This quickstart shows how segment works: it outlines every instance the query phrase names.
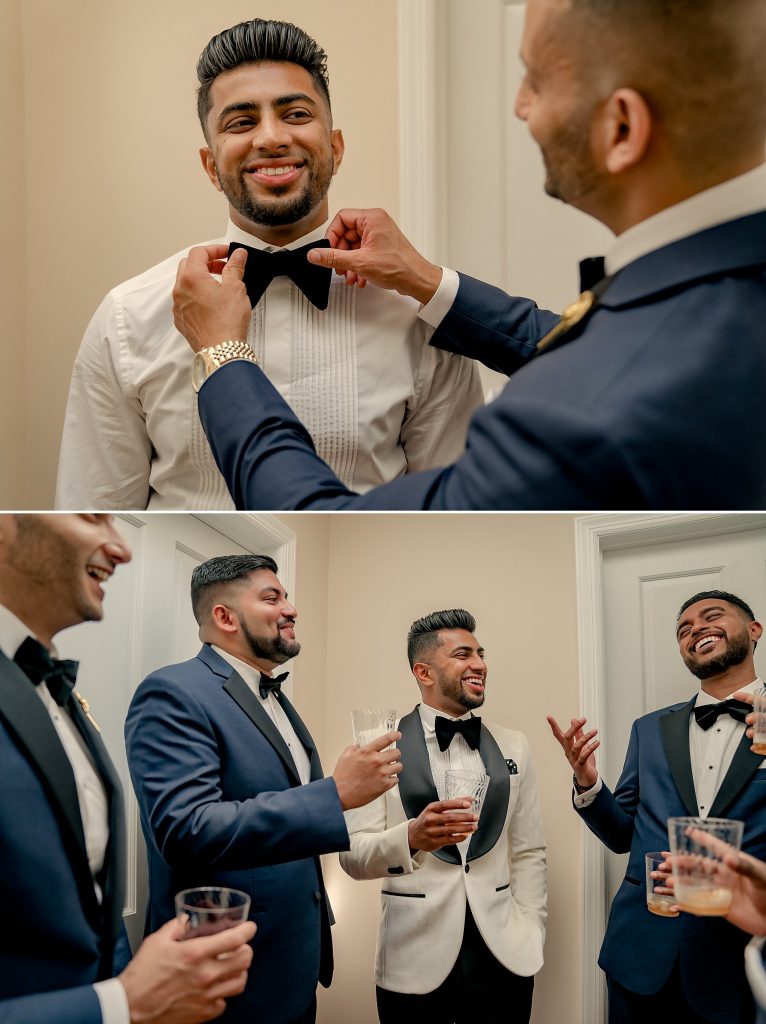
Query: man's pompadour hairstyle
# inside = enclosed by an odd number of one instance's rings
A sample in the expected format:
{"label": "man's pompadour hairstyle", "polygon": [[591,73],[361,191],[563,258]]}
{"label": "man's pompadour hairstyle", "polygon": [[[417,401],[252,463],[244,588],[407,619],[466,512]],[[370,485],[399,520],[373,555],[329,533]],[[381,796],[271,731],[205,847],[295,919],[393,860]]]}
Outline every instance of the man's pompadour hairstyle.
{"label": "man's pompadour hairstyle", "polygon": [[476,622],[474,617],[464,609],[451,609],[433,612],[415,621],[410,627],[407,638],[407,651],[409,663],[411,668],[424,652],[434,649],[440,645],[439,632],[447,630],[464,630],[473,634],[476,628]]}
{"label": "man's pompadour hairstyle", "polygon": [[207,137],[206,119],[211,107],[210,88],[217,77],[242,65],[266,62],[287,62],[303,67],[311,76],[330,108],[329,81],[326,52],[305,31],[290,23],[256,18],[236,25],[213,37],[202,52],[197,64],[198,89],[197,102],[198,114],[203,131]]}

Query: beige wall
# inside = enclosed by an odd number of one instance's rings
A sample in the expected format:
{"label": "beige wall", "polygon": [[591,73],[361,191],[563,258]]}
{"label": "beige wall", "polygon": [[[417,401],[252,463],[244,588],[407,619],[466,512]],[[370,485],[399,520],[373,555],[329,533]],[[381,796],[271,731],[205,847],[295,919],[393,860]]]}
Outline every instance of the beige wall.
{"label": "beige wall", "polygon": [[24,152],[20,102],[21,94],[20,22],[18,0],[0,0],[0,138],[2,142],[0,153],[0,233],[8,257],[0,271],[0,308],[2,312],[2,372],[0,376],[0,508],[14,507],[21,494],[25,442],[23,384],[26,364],[25,355],[24,305],[25,251],[23,205]]}
{"label": "beige wall", "polygon": [[[195,63],[208,38],[224,28],[255,15],[294,21],[315,36],[328,53],[335,122],[344,132],[348,152],[331,194],[331,209],[346,205],[382,205],[398,213],[397,0],[263,0],[255,6],[248,0],[132,0],[129,4],[110,0],[0,0],[0,53],[3,82],[0,116],[11,183],[0,210],[4,236],[19,239],[0,271],[5,302],[3,354],[16,360],[2,386],[11,392],[2,420],[28,439],[26,482],[18,483],[19,465],[12,466],[17,484],[3,499],[4,507],[46,508],[52,506],[58,449],[71,368],[86,323],[109,288],[189,244],[221,235],[225,222],[225,203],[203,175],[197,153],[201,140],[195,109]],[[30,372],[26,380],[12,341],[25,332]],[[8,432],[3,430],[3,477],[13,478],[6,468]],[[21,206],[22,169],[26,174],[26,207]],[[21,141],[20,114],[26,131]]]}
{"label": "beige wall", "polygon": [[[325,771],[330,773],[339,753],[350,741],[350,708],[389,705],[403,713],[413,707],[419,695],[407,665],[404,638],[413,619],[440,607],[465,606],[477,617],[479,638],[486,648],[489,669],[486,717],[527,733],[536,762],[549,852],[549,925],[545,967],[538,977],[533,1021],[537,1024],[580,1021],[581,986],[579,873],[582,826],[571,810],[568,766],[551,736],[544,715],[571,718],[579,704],[573,516],[561,515],[285,515],[279,517],[297,534],[297,592],[305,657],[323,638],[314,618],[326,628],[326,673],[317,672],[316,688],[308,679],[304,659],[295,698],[315,729],[320,678],[324,684],[325,717],[321,746]],[[326,878],[338,922],[334,930],[336,979],[329,991],[320,991],[321,1024],[374,1024],[376,1020],[372,974],[379,905],[378,882],[358,883],[342,874],[334,857],[326,859]]]}

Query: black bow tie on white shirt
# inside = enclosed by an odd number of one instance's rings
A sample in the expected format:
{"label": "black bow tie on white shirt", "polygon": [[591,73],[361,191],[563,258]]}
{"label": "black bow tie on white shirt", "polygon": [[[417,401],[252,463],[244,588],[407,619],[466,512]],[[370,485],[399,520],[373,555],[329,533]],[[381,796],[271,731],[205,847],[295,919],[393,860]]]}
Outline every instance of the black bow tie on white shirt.
{"label": "black bow tie on white shirt", "polygon": [[474,750],[478,748],[481,728],[481,718],[476,716],[467,719],[454,721],[437,715],[435,721],[435,732],[440,751],[445,751],[449,746],[456,733],[462,734],[469,747]]}
{"label": "black bow tie on white shirt", "polygon": [[580,277],[580,288],[581,292],[590,291],[606,276],[605,267],[605,258],[601,256],[586,258],[580,261],[579,267]]}
{"label": "black bow tie on white shirt", "polygon": [[261,698],[265,700],[268,696],[270,691],[274,692],[275,696],[280,693],[282,684],[289,676],[289,672],[285,672],[278,676],[273,678],[263,673],[260,674],[259,690]]}
{"label": "black bow tie on white shirt", "polygon": [[16,652],[14,660],[35,686],[44,680],[53,698],[60,707],[65,705],[74,688],[79,662],[70,660],[60,660],[52,658],[46,647],[29,635]]}
{"label": "black bow tie on white shirt", "polygon": [[331,269],[307,262],[306,255],[311,249],[329,247],[330,243],[328,239],[321,239],[298,248],[269,252],[251,247],[235,241],[229,244],[229,257],[238,248],[246,249],[248,255],[244,272],[244,281],[252,308],[256,305],[273,279],[279,276],[288,276],[310,301],[319,309],[324,310],[328,305],[332,273]]}
{"label": "black bow tie on white shirt", "polygon": [[728,699],[718,703],[702,705],[693,709],[697,724],[704,730],[709,729],[721,714],[727,714],[744,724],[746,715],[753,711],[751,705],[745,702],[733,699]]}

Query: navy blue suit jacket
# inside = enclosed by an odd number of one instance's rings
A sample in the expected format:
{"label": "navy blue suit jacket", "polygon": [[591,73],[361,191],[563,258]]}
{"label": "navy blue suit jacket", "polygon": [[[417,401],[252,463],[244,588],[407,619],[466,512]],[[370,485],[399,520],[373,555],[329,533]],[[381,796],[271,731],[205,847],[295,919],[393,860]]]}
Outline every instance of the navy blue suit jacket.
{"label": "navy blue suit jacket", "polygon": [[147,926],[150,930],[174,915],[174,893],[201,885],[229,886],[251,895],[251,919],[257,923],[253,960],[245,992],[229,1002],[224,1020],[246,1024],[283,1024],[306,1010],[314,997],[318,980],[328,986],[332,973],[330,918],[318,855],[349,848],[348,832],[333,778],[323,779],[318,754],[307,729],[283,694],[278,698],[311,758],[311,783],[301,786],[288,748],[259,700],[230,665],[206,644],[195,659],[154,672],[138,687],[125,722],[128,757],[149,855],[150,897]]}
{"label": "navy blue suit jacket", "polygon": [[0,931],[0,1020],[5,1024],[40,1024],[49,1020],[61,1024],[101,1024],[101,1011],[92,983],[120,971],[130,956],[121,922],[125,864],[123,803],[118,778],[101,740],[75,699],[70,698],[68,707],[101,775],[109,800],[110,838],[100,882],[103,893],[102,906],[97,902],[88,861],[76,786],[71,766],[48,713],[27,678],[15,664],[0,652],[0,904],[3,913]]}
{"label": "navy blue suit jacket", "polygon": [[[672,816],[699,815],[690,762],[688,728],[693,701],[656,711],[637,720],[633,725],[623,772],[613,794],[605,785],[590,806],[578,811],[590,829],[614,852],[630,852],[626,876],[613,901],[599,962],[606,973],[626,988],[641,994],[651,994],[662,988],[679,956],[684,995],[693,1009],[717,1024],[730,1024],[741,1019],[742,1006],[749,1004],[749,991],[744,975],[743,953],[750,936],[720,918],[700,918],[684,912],[673,920],[652,915],[646,908],[644,853],[668,848],[667,819]],[[745,821],[743,849],[761,859],[766,858],[766,768],[760,768],[764,758],[749,751],[750,741],[744,736],[709,811],[710,817],[725,817]]]}
{"label": "navy blue suit jacket", "polygon": [[[618,274],[591,317],[556,347],[531,360],[535,344],[558,319],[527,301],[462,276],[454,306],[432,339],[433,345],[474,358],[513,377],[496,400],[476,412],[471,422],[465,453],[451,466],[406,476],[354,497],[316,455],[307,432],[258,367],[239,360],[217,370],[199,391],[200,418],[238,509],[672,509],[711,508],[746,509],[766,507],[766,481],[761,458],[766,443],[766,212],[708,229],[639,258]],[[717,463],[718,473],[701,469]]]}

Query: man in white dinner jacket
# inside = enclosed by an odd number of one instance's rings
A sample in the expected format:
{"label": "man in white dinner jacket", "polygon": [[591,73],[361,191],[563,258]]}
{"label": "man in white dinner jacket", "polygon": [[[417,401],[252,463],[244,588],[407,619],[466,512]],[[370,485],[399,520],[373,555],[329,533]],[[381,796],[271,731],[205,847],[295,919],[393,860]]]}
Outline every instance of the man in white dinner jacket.
{"label": "man in white dinner jacket", "polygon": [[[408,636],[408,658],[424,701],[398,722],[403,763],[399,786],[365,807],[346,813],[352,847],[340,856],[342,867],[355,879],[384,878],[376,964],[377,1004],[381,1024],[441,1024],[473,1021],[527,1024],[531,1011],[533,976],[542,966],[546,911],[546,854],[534,770],[526,737],[520,732],[484,722],[472,713],[484,703],[487,669],[482,648],[475,637],[475,619],[461,608],[431,613],[413,623]],[[443,799],[448,768],[486,772],[489,782],[478,822],[467,799]]]}

